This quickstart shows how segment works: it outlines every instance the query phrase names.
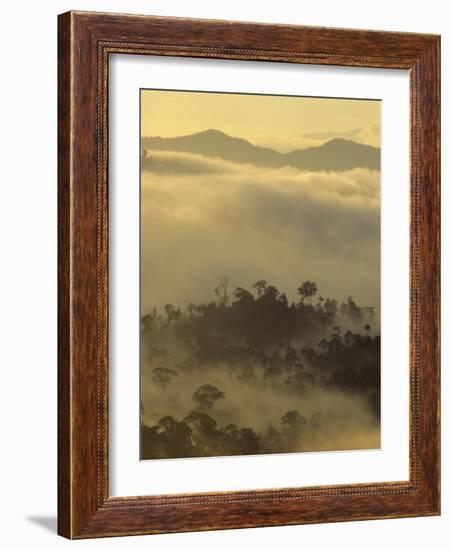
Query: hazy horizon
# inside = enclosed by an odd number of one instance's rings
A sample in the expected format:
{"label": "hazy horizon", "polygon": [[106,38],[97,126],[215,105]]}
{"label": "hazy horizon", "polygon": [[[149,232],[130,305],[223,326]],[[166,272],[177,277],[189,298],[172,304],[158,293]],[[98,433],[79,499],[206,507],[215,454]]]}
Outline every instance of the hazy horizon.
{"label": "hazy horizon", "polygon": [[141,459],[376,448],[380,447],[380,101],[141,90]]}
{"label": "hazy horizon", "polygon": [[[332,98],[203,92],[191,92],[141,89],[141,136],[173,137],[192,134],[211,129],[218,129],[231,136],[245,139],[257,145],[274,148],[280,152],[320,145],[331,138],[340,137],[380,148],[380,100]],[[178,119],[165,115],[169,112],[178,112]],[[264,117],[252,116],[257,111],[265,113]],[[253,109],[248,108],[250,100],[256,105]]]}
{"label": "hazy horizon", "polygon": [[358,129],[353,129],[349,131],[337,132],[323,132],[308,134],[280,137],[262,136],[258,137],[254,136],[232,135],[217,128],[211,127],[200,129],[187,134],[179,134],[163,136],[161,135],[140,135],[143,141],[150,138],[157,138],[168,139],[184,137],[190,137],[199,134],[211,132],[219,132],[235,139],[243,139],[256,146],[272,149],[277,152],[283,154],[295,151],[319,147],[326,144],[330,141],[339,139],[353,142],[357,144],[366,145],[380,149],[379,127],[373,126],[367,133]]}
{"label": "hazy horizon", "polygon": [[[260,277],[283,289],[293,300],[300,279],[316,280],[322,297],[334,296],[341,301],[351,295],[361,304],[379,309],[380,173],[362,168],[335,172],[303,171],[287,166],[262,168],[202,155],[202,147],[216,149],[208,141],[196,149],[196,155],[189,151],[144,150],[152,156],[152,167],[142,162],[142,238],[144,243],[148,235],[154,247],[142,249],[142,314],[171,302],[185,308],[192,300],[200,302],[213,300],[215,287],[222,276],[228,275],[235,285],[247,287]],[[299,121],[298,133],[314,140],[308,147],[318,147],[337,137],[354,142],[359,134],[355,124],[361,123],[363,131],[372,127],[377,138],[372,147],[379,147],[379,101],[243,95],[142,90],[141,129],[143,144],[150,137],[187,137],[213,128],[233,138],[244,139],[259,146],[272,146],[252,141],[258,127],[263,131],[274,127],[274,141],[289,140],[294,118]],[[166,262],[176,255],[179,268],[176,273],[168,273]],[[198,268],[207,262],[212,266],[206,271]],[[152,236],[165,234],[164,242]],[[266,261],[271,255],[275,261]]]}

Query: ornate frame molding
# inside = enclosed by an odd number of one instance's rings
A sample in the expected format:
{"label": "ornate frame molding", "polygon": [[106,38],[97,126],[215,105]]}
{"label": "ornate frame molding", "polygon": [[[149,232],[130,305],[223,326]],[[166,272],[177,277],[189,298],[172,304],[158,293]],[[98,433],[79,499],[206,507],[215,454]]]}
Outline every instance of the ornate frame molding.
{"label": "ornate frame molding", "polygon": [[[439,514],[439,181],[440,177],[439,116],[439,36],[351,30],[75,12],[59,15],[59,304],[59,533],[69,538],[75,538],[335,521]],[[144,497],[108,497],[108,60],[110,54],[162,55],[408,69],[410,73],[411,128],[410,329],[410,480],[401,482]]]}

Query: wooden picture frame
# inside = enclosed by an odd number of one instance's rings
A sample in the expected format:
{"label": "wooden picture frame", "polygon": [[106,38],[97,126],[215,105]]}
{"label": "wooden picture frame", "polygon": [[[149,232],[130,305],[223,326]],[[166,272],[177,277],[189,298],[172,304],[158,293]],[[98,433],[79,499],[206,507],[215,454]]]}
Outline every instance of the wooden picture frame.
{"label": "wooden picture frame", "polygon": [[[440,38],[433,35],[215,21],[82,12],[70,12],[59,16],[58,63],[58,213],[58,300],[58,533],[69,538],[80,538],[281,525],[433,515],[440,514],[440,361],[439,357],[440,301],[440,122]],[[410,300],[410,481],[216,493],[131,497],[109,497],[108,484],[108,95],[109,55],[113,53],[194,57],[403,69],[409,70],[411,111]]]}

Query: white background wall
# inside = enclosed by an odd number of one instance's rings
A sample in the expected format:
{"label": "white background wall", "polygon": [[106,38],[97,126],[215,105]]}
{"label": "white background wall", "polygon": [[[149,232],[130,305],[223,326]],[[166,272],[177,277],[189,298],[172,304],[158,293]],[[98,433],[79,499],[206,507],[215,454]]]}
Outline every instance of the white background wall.
{"label": "white background wall", "polygon": [[[300,547],[366,549],[396,548],[400,545],[414,549],[449,548],[452,534],[451,408],[448,396],[452,390],[452,376],[448,368],[452,359],[451,334],[451,290],[447,282],[452,276],[452,210],[452,189],[447,183],[451,177],[451,138],[452,18],[446,0],[410,1],[381,0],[372,3],[359,0],[319,0],[312,2],[281,0],[275,2],[232,0],[226,2],[161,0],[114,0],[25,2],[17,0],[2,4],[1,20],[0,151],[0,361],[2,377],[0,388],[1,449],[0,454],[0,539],[3,548],[40,547],[50,549],[76,544],[89,548],[117,547],[166,549],[175,547],[194,548]],[[56,156],[56,118],[57,14],[71,9],[78,9],[314,25],[438,33],[442,34],[443,255],[443,517],[229,531],[98,540],[72,543],[56,536]]]}

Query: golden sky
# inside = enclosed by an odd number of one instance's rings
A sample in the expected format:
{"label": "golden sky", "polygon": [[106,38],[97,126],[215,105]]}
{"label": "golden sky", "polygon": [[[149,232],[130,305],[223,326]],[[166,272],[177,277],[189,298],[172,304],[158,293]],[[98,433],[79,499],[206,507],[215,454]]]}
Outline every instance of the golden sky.
{"label": "golden sky", "polygon": [[[191,305],[218,303],[217,288],[227,280],[227,295],[232,302],[237,287],[255,293],[255,281],[265,280],[285,295],[289,303],[298,302],[297,289],[304,281],[315,281],[319,297],[345,302],[351,295],[358,306],[374,306],[376,315],[371,326],[373,334],[379,333],[379,303],[380,303],[380,170],[365,160],[370,149],[353,143],[337,142],[321,148],[319,166],[292,165],[284,157],[261,149],[256,157],[251,152],[257,148],[213,132],[194,138],[176,140],[177,146],[171,147],[173,140],[143,139],[141,144],[141,315],[162,314],[169,303],[190,319]],[[237,385],[237,376],[221,361],[215,368],[206,360],[184,361],[193,352],[186,342],[191,337],[188,322],[178,339],[169,322],[148,341],[142,340],[141,400],[143,404],[142,421],[151,427],[168,413],[179,421],[193,409],[193,393],[205,380],[215,384],[225,392],[226,399],[216,407],[218,423],[252,427],[262,433],[289,410],[301,411],[309,419],[317,412],[332,414],[339,423],[344,416],[351,419],[350,428],[324,431],[315,425],[310,450],[377,448],[380,444],[379,427],[369,413],[362,397],[319,389],[314,393],[290,391],[283,395],[283,383]],[[380,101],[244,95],[243,94],[141,91],[141,136],[165,138],[185,136],[212,129],[284,152],[319,145],[337,136],[358,142],[380,146]],[[171,384],[171,400],[166,391],[156,390],[154,365],[164,365],[166,360],[179,374]],[[309,334],[306,341],[293,336],[293,345],[313,347],[323,336]],[[153,345],[169,353],[161,363],[147,352]],[[345,160],[348,154],[353,163],[347,169],[329,161]],[[356,332],[358,325],[345,321],[341,329]],[[301,446],[312,436],[304,429]],[[283,162],[272,164],[269,159],[283,157]],[[300,153],[305,158],[320,151]],[[225,336],[217,326],[216,336]]]}
{"label": "golden sky", "polygon": [[[374,100],[367,100],[236,94],[149,90],[141,90],[141,136],[171,137],[191,134],[212,128],[218,129],[234,137],[241,137],[260,144],[286,149],[291,149],[291,139],[294,147],[314,145],[316,141],[322,142],[333,137],[345,137],[379,147],[380,101]],[[307,138],[306,143],[297,142],[296,137]],[[281,147],[277,147],[280,140]]]}
{"label": "golden sky", "polygon": [[[345,300],[352,294],[359,305],[378,307],[380,290],[380,172],[363,167],[342,171],[305,171],[288,166],[272,168],[249,164],[236,164],[230,160],[182,151],[150,150],[151,163],[142,163],[141,183],[142,311],[161,310],[167,302],[184,308],[188,303],[207,303],[214,298],[214,290],[224,274],[230,278],[232,287],[250,288],[256,280],[265,279],[287,293],[289,300],[296,299],[296,288],[305,280],[316,281],[321,296]],[[231,94],[154,91],[142,91],[142,136],[176,137],[213,129],[282,151],[318,145],[334,137],[344,137],[359,142],[379,145],[381,101],[309,98]]]}

